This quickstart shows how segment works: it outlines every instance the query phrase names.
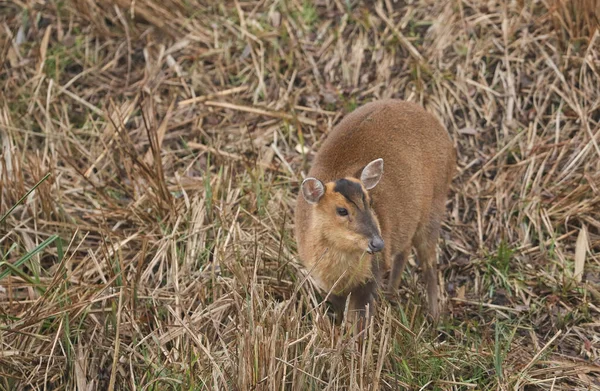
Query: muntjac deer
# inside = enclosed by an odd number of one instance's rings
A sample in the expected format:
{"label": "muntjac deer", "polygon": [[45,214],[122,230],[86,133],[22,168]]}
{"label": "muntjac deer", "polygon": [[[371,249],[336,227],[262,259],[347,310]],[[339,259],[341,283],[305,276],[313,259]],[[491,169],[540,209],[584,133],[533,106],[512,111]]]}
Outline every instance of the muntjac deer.
{"label": "muntjac deer", "polygon": [[[366,104],[348,115],[332,130],[318,152],[306,179],[302,182],[295,213],[295,230],[300,259],[318,285],[330,294],[331,300],[338,312],[343,311],[346,298],[350,295],[349,309],[364,317],[367,304],[371,309],[377,288],[381,284],[383,271],[391,270],[387,287],[390,294],[398,289],[402,274],[413,245],[422,269],[428,297],[429,311],[433,319],[438,319],[440,311],[436,248],[450,183],[456,168],[456,158],[454,146],[447,132],[435,117],[416,104],[397,100],[383,100]],[[383,259],[376,255],[380,251]]]}

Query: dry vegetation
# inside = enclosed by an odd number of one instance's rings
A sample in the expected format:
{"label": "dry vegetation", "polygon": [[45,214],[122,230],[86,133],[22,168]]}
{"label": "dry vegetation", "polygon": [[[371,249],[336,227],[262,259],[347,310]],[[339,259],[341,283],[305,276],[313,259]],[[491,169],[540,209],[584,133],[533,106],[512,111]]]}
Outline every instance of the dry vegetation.
{"label": "dry vegetation", "polygon": [[[195,0],[0,0],[0,390],[110,390],[293,389],[600,390],[600,4],[599,0],[485,1],[232,0],[223,2]],[[334,327],[322,299],[298,264],[292,230],[292,209],[301,176],[330,128],[359,104],[388,96],[419,102],[443,121],[456,143],[460,166],[452,188],[440,251],[441,272],[446,279],[447,317],[435,328],[423,316],[424,299],[414,263],[405,275],[399,305],[383,302],[361,345],[345,325]]]}

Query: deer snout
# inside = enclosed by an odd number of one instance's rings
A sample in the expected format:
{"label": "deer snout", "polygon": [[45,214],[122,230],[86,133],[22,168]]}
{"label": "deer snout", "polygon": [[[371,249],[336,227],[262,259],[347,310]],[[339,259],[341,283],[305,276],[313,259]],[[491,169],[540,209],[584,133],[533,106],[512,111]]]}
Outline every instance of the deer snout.
{"label": "deer snout", "polygon": [[375,253],[381,251],[384,247],[384,242],[382,238],[377,235],[375,236],[369,240],[368,248],[368,252],[371,253]]}

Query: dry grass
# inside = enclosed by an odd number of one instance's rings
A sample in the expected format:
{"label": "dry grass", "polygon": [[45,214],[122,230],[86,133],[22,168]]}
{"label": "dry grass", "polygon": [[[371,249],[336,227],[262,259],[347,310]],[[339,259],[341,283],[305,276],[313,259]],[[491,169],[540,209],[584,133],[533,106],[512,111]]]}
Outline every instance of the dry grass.
{"label": "dry grass", "polygon": [[[0,289],[0,388],[6,390],[386,389],[491,390],[600,390],[600,40],[597,0],[551,0],[506,2],[450,1],[263,0],[259,1],[127,0],[0,1]],[[412,272],[405,275],[400,306],[383,303],[361,346],[345,324],[335,328],[318,293],[298,265],[292,233],[292,209],[300,178],[328,130],[359,104],[384,97],[397,97],[421,103],[445,123],[457,145],[460,169],[452,188],[440,254],[448,299],[446,319],[435,329],[423,318],[423,289]]]}

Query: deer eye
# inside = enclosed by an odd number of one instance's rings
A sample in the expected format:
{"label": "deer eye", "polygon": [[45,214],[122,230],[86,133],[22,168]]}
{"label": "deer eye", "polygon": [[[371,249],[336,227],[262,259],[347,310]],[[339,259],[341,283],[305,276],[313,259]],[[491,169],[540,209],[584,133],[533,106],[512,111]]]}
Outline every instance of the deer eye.
{"label": "deer eye", "polygon": [[348,213],[347,209],[343,208],[337,208],[336,211],[339,216],[347,216],[348,214]]}

